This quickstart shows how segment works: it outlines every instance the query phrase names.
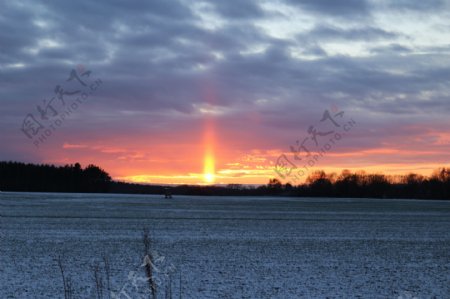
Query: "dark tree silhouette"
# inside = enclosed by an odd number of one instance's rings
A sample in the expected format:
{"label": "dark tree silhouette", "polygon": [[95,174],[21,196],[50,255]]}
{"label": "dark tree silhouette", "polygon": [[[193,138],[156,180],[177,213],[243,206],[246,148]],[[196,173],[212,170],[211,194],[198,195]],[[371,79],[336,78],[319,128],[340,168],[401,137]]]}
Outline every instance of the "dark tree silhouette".
{"label": "dark tree silhouette", "polygon": [[110,187],[111,177],[102,169],[94,165],[90,165],[82,170],[80,163],[58,167],[51,165],[37,165],[14,162],[0,162],[0,190],[9,191],[42,192],[108,192]]}
{"label": "dark tree silhouette", "polygon": [[46,192],[103,192],[118,193],[163,194],[168,190],[171,194],[176,195],[249,196],[283,196],[306,197],[355,197],[378,198],[406,198],[429,199],[450,199],[450,168],[442,168],[435,170],[430,177],[415,174],[393,177],[380,174],[367,174],[363,172],[353,173],[344,169],[340,175],[333,174],[327,174],[323,171],[317,171],[310,174],[304,184],[294,186],[288,183],[284,184],[279,180],[274,178],[270,179],[267,185],[257,186],[251,186],[232,184],[225,186],[214,186],[183,185],[168,187],[169,186],[138,184],[113,181],[107,172],[99,167],[92,164],[83,169],[79,163],[57,167],[52,165],[37,165],[14,162],[0,162],[0,190],[7,191]]}

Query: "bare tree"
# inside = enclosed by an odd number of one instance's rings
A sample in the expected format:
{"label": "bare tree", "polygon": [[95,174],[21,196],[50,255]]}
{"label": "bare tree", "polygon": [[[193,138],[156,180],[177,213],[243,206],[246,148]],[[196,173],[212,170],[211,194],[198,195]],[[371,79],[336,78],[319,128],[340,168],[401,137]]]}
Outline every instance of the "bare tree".
{"label": "bare tree", "polygon": [[180,268],[179,277],[179,299],[181,299],[182,289],[182,273]]}
{"label": "bare tree", "polygon": [[152,297],[154,299],[156,299],[156,295],[157,291],[156,284],[153,275],[152,271],[153,265],[153,258],[151,252],[151,240],[148,228],[144,228],[143,231],[144,254],[144,262],[145,270],[147,278],[149,285],[149,290],[151,291]]}
{"label": "bare tree", "polygon": [[103,287],[104,287],[102,274],[99,262],[96,261],[92,269],[96,288],[97,296],[98,299],[102,299],[103,297]]}
{"label": "bare tree", "polygon": [[172,299],[172,278],[170,272],[168,275],[168,281],[166,285],[165,296],[166,299]]}
{"label": "bare tree", "polygon": [[111,285],[110,281],[111,271],[109,257],[105,254],[103,257],[104,269],[106,277],[106,281],[107,297],[110,299],[111,297]]}
{"label": "bare tree", "polygon": [[64,292],[64,298],[67,299],[72,299],[73,295],[73,291],[72,284],[70,278],[66,277],[63,266],[62,259],[61,255],[59,255],[57,259],[57,261],[60,271],[63,280]]}

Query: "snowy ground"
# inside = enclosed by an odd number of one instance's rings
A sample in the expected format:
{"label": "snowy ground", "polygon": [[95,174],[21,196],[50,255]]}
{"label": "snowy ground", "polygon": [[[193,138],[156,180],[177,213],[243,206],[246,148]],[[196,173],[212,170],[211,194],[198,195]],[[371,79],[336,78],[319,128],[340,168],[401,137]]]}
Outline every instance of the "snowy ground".
{"label": "snowy ground", "polygon": [[0,298],[64,298],[62,280],[56,260],[60,254],[75,290],[74,298],[94,298],[93,265],[107,255],[111,263],[111,286],[114,296],[123,291],[119,298],[149,298],[142,261],[143,247],[141,237],[143,227],[149,227],[153,240],[153,253],[155,257],[155,276],[158,280],[158,298],[165,298],[165,291],[170,282],[173,298],[436,298],[450,298],[450,202],[434,201],[351,199],[314,199],[199,197],[177,196],[170,201],[157,196],[42,194],[18,193],[0,193]]}

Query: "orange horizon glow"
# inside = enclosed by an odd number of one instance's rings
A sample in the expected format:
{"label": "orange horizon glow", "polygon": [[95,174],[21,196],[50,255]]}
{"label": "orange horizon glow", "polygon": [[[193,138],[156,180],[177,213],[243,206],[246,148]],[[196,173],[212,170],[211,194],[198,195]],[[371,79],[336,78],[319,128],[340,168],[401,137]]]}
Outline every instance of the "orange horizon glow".
{"label": "orange horizon glow", "polygon": [[[275,150],[262,151],[258,150],[253,150],[248,153],[227,153],[216,146],[214,126],[212,121],[206,121],[203,127],[203,138],[194,145],[185,147],[182,156],[176,146],[172,145],[154,147],[146,149],[144,145],[134,144],[133,147],[144,149],[140,151],[130,150],[125,147],[112,147],[82,144],[66,144],[62,147],[67,157],[43,161],[52,164],[71,164],[78,162],[85,166],[92,163],[101,167],[111,175],[116,180],[135,183],[166,184],[178,185],[183,184],[201,185],[210,184],[267,184],[269,179],[278,177],[274,171],[274,162],[281,151]],[[316,165],[307,171],[301,182],[309,175],[316,170],[323,170],[327,173],[335,173],[339,174],[345,169],[355,172],[362,171],[390,175],[398,175],[412,173],[428,176],[436,169],[442,167],[450,167],[449,163],[434,161],[434,157],[444,155],[444,152],[424,150],[430,157],[426,161],[424,155],[421,162],[413,161],[419,156],[421,151],[399,150],[393,150],[389,148],[373,148],[361,151],[350,149],[343,152],[329,153]],[[54,153],[54,158],[58,158],[58,154]]]}
{"label": "orange horizon glow", "polygon": [[[60,163],[71,163],[78,161],[84,165],[94,162],[109,172],[114,179],[139,183],[166,184],[194,184],[198,185],[213,184],[266,184],[270,178],[277,178],[274,168],[274,162],[281,151],[273,150],[264,151],[256,150],[246,153],[234,151],[226,152],[223,146],[217,147],[213,128],[209,125],[204,128],[204,136],[200,143],[192,146],[186,146],[182,156],[179,160],[174,159],[180,156],[176,150],[176,146],[161,146],[161,151],[156,148],[149,149],[150,155],[145,149],[141,152],[126,152],[122,153],[120,149],[114,150],[106,150],[107,154],[77,155]],[[438,150],[432,151],[428,149],[404,150],[393,150],[389,148],[374,148],[365,150],[358,150],[352,149],[335,153],[331,152],[307,172],[301,181],[314,171],[323,170],[328,173],[335,173],[339,174],[345,169],[355,172],[363,170],[367,173],[380,173],[388,175],[397,175],[415,173],[427,176],[431,175],[434,170],[440,167],[449,167],[448,154]],[[119,159],[111,159],[107,156],[119,156]],[[75,153],[79,149],[69,149]]]}
{"label": "orange horizon glow", "polygon": [[[215,112],[208,109],[199,111],[199,123],[194,129],[177,132],[169,132],[153,133],[150,141],[138,135],[114,135],[101,141],[81,139],[70,142],[64,142],[58,147],[48,146],[45,152],[46,157],[41,162],[60,165],[79,163],[83,166],[94,163],[109,173],[114,180],[136,183],[181,185],[182,184],[198,185],[217,184],[266,184],[272,178],[277,178],[274,168],[276,160],[281,154],[286,153],[286,149],[269,145],[261,145],[260,140],[265,139],[256,135],[243,135],[244,130],[229,129]],[[344,168],[352,172],[363,171],[367,173],[380,173],[392,176],[413,173],[428,176],[435,170],[441,167],[450,167],[450,154],[447,147],[450,143],[449,134],[444,131],[430,131],[404,141],[386,142],[379,146],[352,146],[351,139],[336,146],[336,150],[328,152],[314,166],[309,168],[299,182],[303,182],[312,172],[319,170],[340,174]],[[210,90],[204,94],[204,108],[214,101],[214,93]],[[299,168],[306,164],[306,160],[294,161]],[[413,147],[410,142],[417,142]],[[282,180],[284,184],[289,180]]]}
{"label": "orange horizon glow", "polygon": [[213,184],[216,178],[215,167],[215,156],[214,152],[215,144],[213,119],[207,119],[205,129],[204,146],[205,150],[203,162],[204,163],[203,168],[203,179],[204,183],[209,184]]}
{"label": "orange horizon glow", "polygon": [[214,159],[212,156],[208,155],[205,156],[204,167],[204,182],[210,184],[214,183],[215,181],[215,170]]}

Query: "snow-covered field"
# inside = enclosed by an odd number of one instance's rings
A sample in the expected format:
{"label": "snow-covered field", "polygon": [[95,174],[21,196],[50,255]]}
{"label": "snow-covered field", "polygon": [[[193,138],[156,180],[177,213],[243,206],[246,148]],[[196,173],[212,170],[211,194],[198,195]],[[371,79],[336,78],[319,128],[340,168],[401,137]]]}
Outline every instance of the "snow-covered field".
{"label": "snow-covered field", "polygon": [[154,271],[158,286],[158,298],[165,298],[165,291],[170,282],[173,298],[220,298],[450,298],[450,202],[434,201],[356,199],[304,199],[209,197],[177,196],[170,200],[164,200],[160,196],[0,193],[0,298],[64,298],[63,284],[56,259],[60,254],[74,289],[74,298],[95,298],[93,265],[107,255],[111,265],[111,287],[114,295],[123,298],[149,298],[142,260],[143,254],[142,229],[148,226],[153,240],[152,246],[156,267]]}

